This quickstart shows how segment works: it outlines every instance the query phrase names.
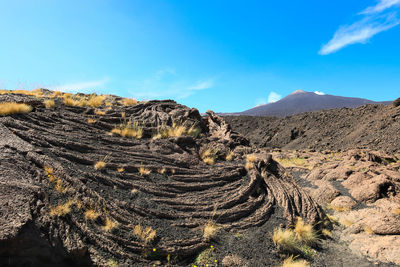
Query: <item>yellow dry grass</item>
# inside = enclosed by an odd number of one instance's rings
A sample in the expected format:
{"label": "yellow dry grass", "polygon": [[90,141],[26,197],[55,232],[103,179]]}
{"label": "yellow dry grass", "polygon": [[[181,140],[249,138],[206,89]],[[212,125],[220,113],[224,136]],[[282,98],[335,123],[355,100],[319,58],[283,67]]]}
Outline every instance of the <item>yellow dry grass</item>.
{"label": "yellow dry grass", "polygon": [[206,240],[214,239],[218,233],[221,228],[221,227],[217,225],[212,221],[210,221],[206,223],[203,230],[203,238]]}
{"label": "yellow dry grass", "polygon": [[247,162],[255,162],[257,160],[257,156],[253,154],[249,154],[245,156]]}
{"label": "yellow dry grass", "polygon": [[44,100],[44,104],[47,109],[54,108],[55,106],[55,101],[50,99],[46,100]]}
{"label": "yellow dry grass", "polygon": [[330,231],[327,229],[322,229],[321,233],[323,233],[321,234],[327,237],[332,237],[332,235],[331,231]]}
{"label": "yellow dry grass", "polygon": [[90,124],[93,124],[97,121],[95,119],[89,118],[88,118],[87,122]]}
{"label": "yellow dry grass", "polygon": [[398,215],[400,215],[400,208],[397,208],[393,210],[393,214]]}
{"label": "yellow dry grass", "polygon": [[371,227],[370,227],[366,225],[363,227],[363,229],[365,232],[366,233],[370,235],[374,234],[374,232]]}
{"label": "yellow dry grass", "polygon": [[115,134],[122,135],[120,136],[134,138],[138,139],[142,138],[143,134],[143,128],[139,126],[138,122],[134,122],[130,121],[126,123],[122,123],[119,127],[112,129],[111,133]]}
{"label": "yellow dry grass", "polygon": [[102,105],[104,102],[106,98],[106,96],[102,95],[99,96],[95,95],[91,95],[87,101],[87,104],[85,105],[96,108]]}
{"label": "yellow dry grass", "polygon": [[125,171],[125,169],[123,167],[119,167],[117,170],[118,173],[121,173]]}
{"label": "yellow dry grass", "polygon": [[143,227],[139,224],[139,225],[134,226],[133,230],[135,235],[140,239],[147,244],[151,242],[156,236],[156,230],[152,229],[150,226],[145,228]]}
{"label": "yellow dry grass", "polygon": [[226,158],[225,156],[226,161],[232,161],[232,160],[234,156],[235,155],[233,151],[229,151],[226,156]]}
{"label": "yellow dry grass", "polygon": [[161,168],[157,169],[157,172],[160,174],[164,174],[166,172],[166,168],[162,167],[164,168]]}
{"label": "yellow dry grass", "polygon": [[254,163],[252,162],[246,162],[245,165],[245,169],[248,170],[252,169],[254,167]]}
{"label": "yellow dry grass", "polygon": [[310,263],[304,260],[296,260],[292,257],[294,256],[290,256],[289,258],[285,259],[282,265],[282,267],[310,267]]}
{"label": "yellow dry grass", "polygon": [[111,232],[116,228],[118,227],[118,222],[109,217],[106,217],[104,225],[101,228],[102,230],[106,232]]}
{"label": "yellow dry grass", "polygon": [[298,217],[295,226],[294,231],[298,240],[303,243],[307,245],[313,245],[319,242],[319,240],[318,236],[314,230],[312,225],[310,224],[305,223],[303,219],[300,217]]}
{"label": "yellow dry grass", "polygon": [[151,170],[143,166],[141,166],[141,168],[140,166],[138,170],[140,174],[141,175],[149,175],[151,172]]}
{"label": "yellow dry grass", "polygon": [[211,165],[215,164],[216,157],[217,151],[216,151],[213,149],[209,148],[205,150],[200,154],[200,158],[204,161],[203,162],[209,165]]}
{"label": "yellow dry grass", "polygon": [[86,220],[90,220],[93,221],[97,219],[101,214],[94,209],[89,209],[85,211],[84,216]]}
{"label": "yellow dry grass", "polygon": [[29,105],[21,103],[9,102],[3,102],[5,103],[0,103],[0,116],[5,116],[15,114],[20,114],[29,113],[31,110],[32,112],[32,107]]}
{"label": "yellow dry grass", "polygon": [[171,137],[178,137],[186,135],[197,137],[201,132],[201,128],[193,125],[191,127],[187,128],[185,125],[177,123],[173,123],[173,125],[172,126],[162,125],[159,127],[157,133],[153,135],[153,139],[161,139]]}
{"label": "yellow dry grass", "polygon": [[106,162],[102,161],[99,161],[95,163],[94,167],[96,170],[100,170],[106,167]]}
{"label": "yellow dry grass", "polygon": [[344,218],[345,219],[341,219],[340,222],[341,224],[347,227],[349,227],[354,224],[354,222],[348,219]]}
{"label": "yellow dry grass", "polygon": [[69,97],[64,97],[64,104],[67,106],[80,106],[78,105],[83,104],[79,102],[81,101],[75,100],[73,98]]}
{"label": "yellow dry grass", "polygon": [[74,201],[73,200],[69,200],[63,204],[58,204],[58,205],[54,207],[50,207],[50,216],[57,216],[59,217],[64,216],[71,212],[72,209],[71,208],[74,203]]}
{"label": "yellow dry grass", "polygon": [[125,98],[122,100],[122,104],[125,106],[128,106],[135,105],[139,102],[135,99],[129,98]]}
{"label": "yellow dry grass", "polygon": [[278,248],[279,250],[288,252],[293,253],[298,252],[300,249],[300,244],[293,230],[289,229],[276,228],[273,233],[272,239],[274,243]]}
{"label": "yellow dry grass", "polygon": [[207,157],[203,159],[203,162],[207,164],[208,165],[214,165],[215,163],[215,158],[209,157]]}
{"label": "yellow dry grass", "polygon": [[107,113],[105,111],[97,110],[96,109],[95,114],[101,116],[103,116]]}
{"label": "yellow dry grass", "polygon": [[305,158],[293,157],[291,158],[276,158],[276,161],[278,161],[278,163],[285,167],[299,167],[308,169],[312,169],[312,166],[308,164],[307,160]]}

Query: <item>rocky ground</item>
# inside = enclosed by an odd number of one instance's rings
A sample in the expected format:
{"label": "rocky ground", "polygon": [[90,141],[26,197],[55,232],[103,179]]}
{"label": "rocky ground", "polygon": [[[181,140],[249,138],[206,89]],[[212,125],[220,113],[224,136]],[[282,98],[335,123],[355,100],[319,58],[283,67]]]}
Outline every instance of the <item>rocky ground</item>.
{"label": "rocky ground", "polygon": [[394,152],[399,151],[400,145],[400,106],[388,105],[390,106],[378,105],[366,105],[353,109],[347,108],[327,110],[303,113],[283,118],[271,117],[239,116],[234,116],[224,117],[234,130],[242,134],[251,141],[253,145],[269,149],[280,148],[287,150],[298,150],[313,149],[318,151],[327,150],[343,151],[355,148],[364,148]]}
{"label": "rocky ground", "polygon": [[[113,96],[71,95],[40,90],[33,93],[1,91],[0,142],[1,163],[0,168],[0,265],[5,266],[195,266],[272,266],[280,264],[287,255],[279,253],[270,236],[275,228],[289,226],[299,215],[308,223],[316,224],[326,219],[323,211],[281,166],[264,152],[255,150],[248,146],[248,141],[231,130],[224,120],[211,112],[204,118],[197,111],[170,101],[157,101],[137,102]],[[23,113],[9,114],[4,111],[10,103],[30,105]],[[249,161],[248,154],[254,154]],[[317,225],[316,230],[323,228]]]}
{"label": "rocky ground", "polygon": [[[321,256],[337,255],[343,261],[348,263],[342,266],[351,266],[351,262],[339,253],[334,253],[334,250],[341,250],[347,246],[352,255],[364,256],[372,262],[382,267],[384,262],[390,266],[400,265],[399,255],[400,249],[400,197],[398,193],[400,186],[400,154],[390,154],[369,150],[352,150],[345,152],[326,152],[322,153],[305,151],[278,151],[272,152],[273,157],[290,171],[295,176],[298,183],[326,210],[328,215],[335,223],[331,243],[328,239],[324,244],[328,248]],[[374,266],[359,264],[354,266]]]}
{"label": "rocky ground", "polygon": [[[393,266],[398,263],[399,218],[399,155],[368,150],[353,150],[340,153],[278,150],[252,147],[246,138],[232,130],[225,120],[211,112],[203,117],[197,111],[170,101],[153,101],[139,102],[114,96],[72,95],[42,90],[33,93],[22,91],[12,93],[0,90],[0,191],[0,266],[267,266],[280,266],[289,255],[273,242],[272,237],[275,228],[291,228],[299,217],[313,226],[319,240],[312,246],[303,246],[297,254],[314,266]],[[5,114],[7,102],[30,105],[23,113]],[[398,110],[389,108],[395,122]]]}

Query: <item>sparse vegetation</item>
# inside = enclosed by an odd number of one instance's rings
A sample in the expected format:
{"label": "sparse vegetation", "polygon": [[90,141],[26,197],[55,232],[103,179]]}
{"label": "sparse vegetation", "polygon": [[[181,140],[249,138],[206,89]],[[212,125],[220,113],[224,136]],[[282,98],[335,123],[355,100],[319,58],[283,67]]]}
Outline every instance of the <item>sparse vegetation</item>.
{"label": "sparse vegetation", "polygon": [[205,225],[203,231],[203,238],[206,240],[214,239],[218,233],[221,228],[221,227],[217,225],[217,224],[210,220]]}
{"label": "sparse vegetation", "polygon": [[96,108],[102,105],[104,102],[106,98],[106,96],[102,95],[99,96],[95,95],[91,95],[87,101],[87,106],[93,107]]}
{"label": "sparse vegetation", "polygon": [[204,161],[203,162],[209,165],[213,165],[215,164],[216,154],[217,156],[217,151],[213,149],[209,148],[205,150],[200,154],[200,158]]}
{"label": "sparse vegetation", "polygon": [[354,224],[354,222],[348,219],[344,218],[345,219],[340,220],[340,223],[345,226],[348,227],[349,227]]}
{"label": "sparse vegetation", "polygon": [[135,105],[139,102],[135,99],[129,98],[125,98],[122,100],[122,104],[125,106],[128,106]]}
{"label": "sparse vegetation", "polygon": [[140,175],[149,175],[151,172],[151,170],[143,166],[140,166],[138,170]]}
{"label": "sparse vegetation", "polygon": [[117,170],[117,172],[121,173],[125,171],[126,170],[122,167],[119,167]]}
{"label": "sparse vegetation", "polygon": [[117,261],[116,261],[113,259],[109,259],[107,262],[107,266],[110,267],[118,267],[119,266]]}
{"label": "sparse vegetation", "polygon": [[115,128],[111,131],[113,134],[117,134],[123,136],[123,137],[127,137],[139,139],[142,138],[143,134],[143,128],[139,126],[138,122],[134,122],[130,121],[126,123],[122,123],[119,127]]}
{"label": "sparse vegetation", "polygon": [[55,101],[50,99],[46,100],[44,100],[44,104],[47,109],[54,108],[55,106]]}
{"label": "sparse vegetation", "polygon": [[213,247],[210,247],[201,252],[196,258],[195,263],[198,264],[202,264],[202,266],[206,266],[210,264],[210,265],[215,263],[216,261],[214,249]]}
{"label": "sparse vegetation", "polygon": [[162,125],[159,127],[157,133],[153,135],[153,139],[161,139],[171,137],[178,137],[186,135],[197,137],[201,132],[201,128],[199,127],[195,127],[193,124],[191,127],[187,128],[185,125],[177,123],[173,123],[173,125],[172,126]]}
{"label": "sparse vegetation", "polygon": [[96,170],[100,170],[105,168],[106,166],[106,162],[102,161],[99,161],[95,163],[94,167]]}
{"label": "sparse vegetation", "polygon": [[94,209],[89,209],[85,211],[84,216],[86,220],[88,220],[93,221],[97,219],[101,214]]}
{"label": "sparse vegetation", "polygon": [[89,118],[88,121],[89,124],[93,124],[97,121],[95,119]]}
{"label": "sparse vegetation", "polygon": [[107,113],[106,112],[101,110],[96,110],[95,113],[96,115],[103,116]]}
{"label": "sparse vegetation", "polygon": [[366,225],[363,227],[363,229],[365,232],[366,233],[370,235],[374,234],[374,232],[371,227],[370,227]]}
{"label": "sparse vegetation", "polygon": [[0,103],[0,116],[5,116],[15,114],[21,114],[28,113],[32,111],[32,107],[29,105],[21,103],[9,102],[3,102],[5,103]]}
{"label": "sparse vegetation", "polygon": [[101,227],[103,231],[107,232],[111,232],[116,228],[118,227],[118,222],[107,216],[105,220],[105,222],[103,226]]}
{"label": "sparse vegetation", "polygon": [[300,249],[300,244],[293,230],[289,229],[276,228],[273,233],[273,235],[272,239],[274,243],[278,248],[279,250],[291,253],[296,253],[301,250]]}
{"label": "sparse vegetation", "polygon": [[310,267],[310,265],[307,261],[303,260],[294,260],[296,259],[292,256],[288,257],[290,258],[285,259],[282,265],[282,267]]}
{"label": "sparse vegetation", "polygon": [[303,219],[300,217],[298,217],[296,223],[294,230],[295,233],[298,240],[302,243],[311,246],[319,242],[319,240],[318,236],[314,230],[312,225],[310,224],[305,223]]}
{"label": "sparse vegetation", "polygon": [[63,204],[58,204],[57,206],[53,207],[50,208],[50,216],[54,216],[61,217],[66,215],[71,212],[71,208],[74,203],[74,201],[73,200],[69,200]]}
{"label": "sparse vegetation", "polygon": [[154,240],[154,239],[156,236],[156,230],[152,229],[150,226],[145,228],[138,224],[133,229],[135,235],[140,239],[147,244]]}
{"label": "sparse vegetation", "polygon": [[226,156],[226,158],[225,156],[226,161],[232,161],[232,160],[234,156],[234,152],[233,151],[229,151]]}
{"label": "sparse vegetation", "polygon": [[164,174],[166,172],[166,168],[164,167],[162,168],[158,168],[157,171],[159,174]]}
{"label": "sparse vegetation", "polygon": [[348,207],[343,206],[327,205],[327,208],[333,210],[337,212],[345,212],[350,210],[350,208]]}
{"label": "sparse vegetation", "polygon": [[393,214],[398,215],[400,215],[400,208],[397,208],[393,210]]}
{"label": "sparse vegetation", "polygon": [[277,158],[275,159],[279,162],[278,163],[285,167],[300,167],[310,169],[312,169],[312,166],[308,164],[307,160],[305,158],[295,157],[292,157],[288,158]]}

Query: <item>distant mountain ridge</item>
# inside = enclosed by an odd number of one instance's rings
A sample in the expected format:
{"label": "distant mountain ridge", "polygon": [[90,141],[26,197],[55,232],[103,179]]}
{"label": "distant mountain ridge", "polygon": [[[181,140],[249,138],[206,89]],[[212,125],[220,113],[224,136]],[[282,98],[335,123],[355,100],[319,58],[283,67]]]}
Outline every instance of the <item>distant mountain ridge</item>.
{"label": "distant mountain ridge", "polygon": [[300,113],[305,112],[346,107],[349,108],[355,108],[367,104],[381,104],[388,105],[392,103],[392,101],[376,102],[371,100],[360,98],[346,97],[324,94],[319,94],[312,92],[308,92],[301,90],[297,90],[284,98],[276,102],[262,105],[253,108],[242,112],[235,113],[235,115],[264,116],[272,116],[283,117]]}

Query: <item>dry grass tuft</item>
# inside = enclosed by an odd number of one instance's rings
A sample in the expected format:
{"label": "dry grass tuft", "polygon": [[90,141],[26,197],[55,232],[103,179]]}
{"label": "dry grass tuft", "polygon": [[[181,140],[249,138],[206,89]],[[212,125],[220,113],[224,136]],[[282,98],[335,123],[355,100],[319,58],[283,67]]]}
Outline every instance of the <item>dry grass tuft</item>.
{"label": "dry grass tuft", "polygon": [[105,111],[97,110],[96,109],[95,114],[101,116],[103,116],[107,113]]}
{"label": "dry grass tuft", "polygon": [[204,161],[203,162],[209,165],[214,165],[217,155],[216,155],[217,153],[218,152],[213,149],[210,148],[205,150],[200,154],[200,158]]}
{"label": "dry grass tuft", "polygon": [[363,227],[363,228],[366,233],[370,235],[374,234],[374,232],[371,227],[370,227],[366,225]]}
{"label": "dry grass tuft", "polygon": [[234,156],[235,155],[233,151],[229,151],[226,156],[226,158],[225,156],[226,161],[232,161]]}
{"label": "dry grass tuft", "polygon": [[159,174],[163,174],[166,173],[166,168],[164,167],[162,168],[157,169],[157,171]]}
{"label": "dry grass tuft", "polygon": [[54,108],[55,106],[55,101],[50,99],[46,100],[44,100],[44,104],[47,109]]}
{"label": "dry grass tuft", "polygon": [[106,162],[102,161],[99,161],[95,163],[94,167],[96,170],[100,170],[106,167]]}
{"label": "dry grass tuft", "polygon": [[323,233],[321,234],[327,237],[332,237],[332,235],[331,231],[330,231],[327,229],[322,229],[321,233]]}
{"label": "dry grass tuft", "polygon": [[89,209],[85,211],[84,216],[86,220],[89,220],[93,221],[97,219],[101,214],[99,213],[94,209]]}
{"label": "dry grass tuft", "polygon": [[30,105],[17,103],[13,102],[3,102],[5,103],[0,103],[0,116],[5,116],[15,114],[20,114],[29,113],[31,110],[32,112],[32,107]]}
{"label": "dry grass tuft", "polygon": [[285,167],[299,167],[308,169],[312,169],[313,168],[312,166],[308,164],[307,160],[304,158],[294,157],[292,158],[276,158],[276,161],[280,164]]}
{"label": "dry grass tuft", "polygon": [[136,225],[133,229],[135,235],[147,244],[154,240],[154,239],[156,236],[156,230],[152,229],[152,227],[148,227],[144,228],[139,224],[140,225]]}
{"label": "dry grass tuft", "polygon": [[337,212],[346,212],[352,210],[348,207],[341,206],[337,206],[331,205],[330,204],[326,206],[328,207],[326,208],[333,210]]}
{"label": "dry grass tuft", "polygon": [[108,217],[106,217],[104,226],[101,227],[103,231],[107,232],[111,232],[116,228],[118,227],[118,222]]}
{"label": "dry grass tuft", "polygon": [[93,124],[97,121],[95,119],[89,118],[88,118],[87,122],[90,124]]}
{"label": "dry grass tuft", "polygon": [[303,243],[307,245],[312,245],[316,244],[320,241],[319,240],[318,236],[314,230],[312,225],[310,224],[306,224],[301,217],[298,217],[296,223],[294,230],[295,233],[298,240]]}
{"label": "dry grass tuft", "polygon": [[125,98],[122,100],[122,104],[125,106],[128,106],[135,105],[139,102],[135,99],[129,98]]}
{"label": "dry grass tuft", "polygon": [[173,123],[173,125],[172,126],[162,125],[159,127],[157,132],[154,136],[153,134],[153,139],[162,139],[170,137],[178,137],[186,135],[197,137],[201,132],[201,128],[199,127],[195,127],[194,125],[189,128],[188,128],[184,125],[177,123]]}
{"label": "dry grass tuft", "polygon": [[124,137],[127,137],[139,139],[142,138],[143,134],[143,128],[139,126],[138,122],[134,122],[130,121],[126,123],[122,123],[118,128],[114,128],[111,132],[114,134],[116,134],[120,135]]}
{"label": "dry grass tuft", "polygon": [[218,233],[221,228],[220,226],[216,225],[213,221],[208,221],[204,227],[203,232],[203,238],[206,240],[214,239]]}
{"label": "dry grass tuft", "polygon": [[66,203],[62,204],[58,204],[57,206],[53,207],[50,208],[50,216],[56,216],[61,217],[66,215],[71,212],[72,209],[71,208],[74,203],[74,200],[68,200]]}
{"label": "dry grass tuft", "polygon": [[142,167],[139,167],[138,172],[139,170],[140,175],[149,175],[151,172],[151,170],[147,168],[143,167],[145,166],[140,166]]}
{"label": "dry grass tuft", "polygon": [[253,154],[249,154],[245,156],[247,162],[251,162],[252,163],[256,161],[257,160],[257,156]]}
{"label": "dry grass tuft", "polygon": [[400,215],[400,208],[397,208],[393,210],[393,214],[398,215]]}
{"label": "dry grass tuft", "polygon": [[354,223],[354,222],[348,219],[344,218],[345,219],[340,220],[340,223],[345,226],[348,227],[352,226]]}
{"label": "dry grass tuft", "polygon": [[300,251],[300,244],[293,230],[289,229],[276,228],[273,233],[273,235],[272,239],[274,243],[278,248],[279,250],[292,253],[296,253],[296,252]]}
{"label": "dry grass tuft", "polygon": [[117,170],[118,173],[121,173],[125,171],[125,169],[123,167],[119,167]]}
{"label": "dry grass tuft", "polygon": [[87,104],[85,105],[96,108],[102,105],[104,102],[106,98],[106,96],[102,95],[99,96],[95,95],[91,95],[87,101]]}
{"label": "dry grass tuft", "polygon": [[245,169],[248,170],[252,169],[254,167],[254,163],[250,162],[246,162],[245,165]]}
{"label": "dry grass tuft", "polygon": [[290,256],[290,257],[284,260],[282,267],[310,267],[310,263],[304,260],[296,260],[292,257],[294,256]]}

